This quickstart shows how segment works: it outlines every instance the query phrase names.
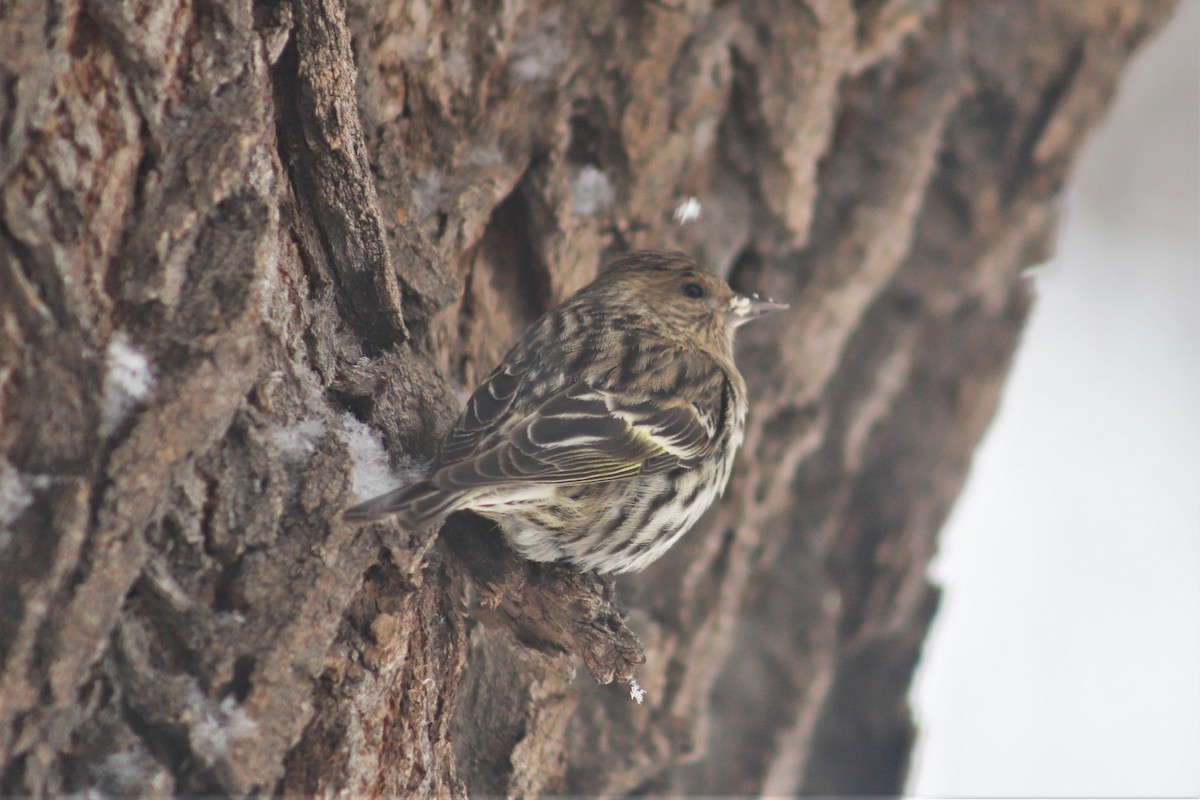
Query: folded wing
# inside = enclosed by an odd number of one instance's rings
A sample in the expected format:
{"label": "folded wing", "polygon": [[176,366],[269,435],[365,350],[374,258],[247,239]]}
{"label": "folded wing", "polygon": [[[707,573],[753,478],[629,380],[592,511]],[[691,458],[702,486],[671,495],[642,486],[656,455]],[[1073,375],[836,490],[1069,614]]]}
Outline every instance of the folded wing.
{"label": "folded wing", "polygon": [[577,383],[555,394],[509,430],[498,443],[460,462],[446,465],[430,478],[445,490],[469,490],[511,484],[581,485],[618,479],[640,474],[649,461],[656,471],[700,458],[712,437],[711,427],[692,404],[667,405],[660,399],[629,400],[609,391]]}

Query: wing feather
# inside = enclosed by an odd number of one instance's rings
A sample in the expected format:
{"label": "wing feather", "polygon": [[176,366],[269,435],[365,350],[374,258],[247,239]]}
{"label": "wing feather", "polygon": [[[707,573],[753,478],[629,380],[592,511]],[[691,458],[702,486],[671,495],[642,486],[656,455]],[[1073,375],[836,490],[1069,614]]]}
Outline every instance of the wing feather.
{"label": "wing feather", "polygon": [[508,412],[519,389],[525,374],[524,370],[517,369],[517,365],[506,362],[495,369],[470,397],[457,423],[441,444],[438,461],[447,464],[468,458],[478,447],[481,441],[494,430],[497,421]]}
{"label": "wing feather", "polygon": [[467,490],[506,484],[542,483],[560,485],[582,485],[613,480],[643,473],[647,464],[655,471],[700,458],[712,439],[712,427],[692,404],[667,405],[659,398],[627,402],[619,394],[579,382],[557,392],[510,429],[497,443],[460,462],[449,464],[436,472],[432,479],[446,489]]}

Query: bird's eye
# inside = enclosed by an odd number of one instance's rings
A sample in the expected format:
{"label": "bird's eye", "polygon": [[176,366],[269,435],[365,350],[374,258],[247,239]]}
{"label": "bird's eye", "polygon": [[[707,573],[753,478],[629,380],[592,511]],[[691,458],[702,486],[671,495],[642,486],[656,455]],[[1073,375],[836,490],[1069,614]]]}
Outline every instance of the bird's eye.
{"label": "bird's eye", "polygon": [[704,289],[699,283],[690,282],[683,285],[682,291],[683,295],[692,299],[699,299],[704,297],[705,293]]}

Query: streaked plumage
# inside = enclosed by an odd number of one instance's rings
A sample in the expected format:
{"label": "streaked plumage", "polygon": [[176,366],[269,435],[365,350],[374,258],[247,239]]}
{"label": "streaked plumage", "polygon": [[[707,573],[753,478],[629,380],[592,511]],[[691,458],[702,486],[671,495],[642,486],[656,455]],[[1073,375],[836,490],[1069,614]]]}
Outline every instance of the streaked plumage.
{"label": "streaked plumage", "polygon": [[467,508],[496,521],[512,547],[534,561],[566,560],[582,570],[617,573],[644,569],[690,528],[724,488],[742,438],[747,405],[745,384],[732,359],[733,330],[740,324],[784,305],[734,293],[720,277],[704,270],[683,254],[642,251],[625,255],[604,269],[594,282],[535,322],[470,398],[460,418],[446,436],[428,477],[348,509],[346,519],[367,520],[398,513],[405,528],[416,529],[438,522],[449,513]]}

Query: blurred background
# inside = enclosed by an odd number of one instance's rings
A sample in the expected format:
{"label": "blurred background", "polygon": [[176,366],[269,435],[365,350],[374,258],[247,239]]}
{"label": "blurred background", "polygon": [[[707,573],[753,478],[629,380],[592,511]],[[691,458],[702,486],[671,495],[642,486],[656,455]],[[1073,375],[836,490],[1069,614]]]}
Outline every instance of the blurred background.
{"label": "blurred background", "polygon": [[1134,57],[1106,123],[1093,134],[1068,188],[1055,260],[1031,272],[1038,298],[999,411],[976,457],[970,479],[943,534],[931,577],[946,590],[912,693],[921,734],[907,791],[920,796],[1200,796],[1200,0],[1184,0],[1164,31]]}

